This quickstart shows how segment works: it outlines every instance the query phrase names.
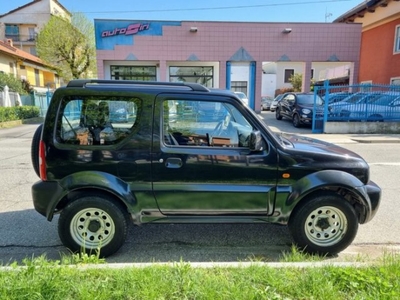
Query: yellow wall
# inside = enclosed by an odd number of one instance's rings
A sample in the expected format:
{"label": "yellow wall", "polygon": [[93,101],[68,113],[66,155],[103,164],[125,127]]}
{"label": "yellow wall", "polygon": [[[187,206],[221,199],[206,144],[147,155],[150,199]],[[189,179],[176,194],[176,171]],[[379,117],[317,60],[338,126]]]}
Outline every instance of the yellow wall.
{"label": "yellow wall", "polygon": [[41,69],[39,69],[39,82],[36,82],[35,70],[36,69],[30,66],[25,66],[25,69],[21,69],[19,65],[18,69],[20,77],[21,76],[25,76],[27,81],[33,86],[40,87],[46,87],[46,85],[50,83],[53,87],[55,82],[56,83],[56,87],[59,87],[59,83],[54,73],[52,73],[49,71],[45,71]]}

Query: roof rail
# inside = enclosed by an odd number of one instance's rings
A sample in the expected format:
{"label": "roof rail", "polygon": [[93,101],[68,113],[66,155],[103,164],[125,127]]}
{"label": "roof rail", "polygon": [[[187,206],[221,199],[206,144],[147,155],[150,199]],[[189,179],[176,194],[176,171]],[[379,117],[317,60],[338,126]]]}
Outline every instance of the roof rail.
{"label": "roof rail", "polygon": [[205,92],[209,92],[210,90],[202,85],[197,83],[191,83],[171,82],[167,82],[145,81],[119,80],[110,80],[88,79],[76,79],[70,81],[67,85],[68,88],[82,88],[89,84],[98,84],[133,85],[142,85],[165,86],[188,87],[194,91]]}

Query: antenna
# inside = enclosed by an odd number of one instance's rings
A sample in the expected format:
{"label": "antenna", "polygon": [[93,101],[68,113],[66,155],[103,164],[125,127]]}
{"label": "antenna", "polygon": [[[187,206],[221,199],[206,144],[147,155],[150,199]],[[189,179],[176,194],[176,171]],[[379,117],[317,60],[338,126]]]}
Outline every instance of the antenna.
{"label": "antenna", "polygon": [[328,13],[326,8],[325,17],[325,23],[327,23],[329,18],[332,16],[332,13]]}

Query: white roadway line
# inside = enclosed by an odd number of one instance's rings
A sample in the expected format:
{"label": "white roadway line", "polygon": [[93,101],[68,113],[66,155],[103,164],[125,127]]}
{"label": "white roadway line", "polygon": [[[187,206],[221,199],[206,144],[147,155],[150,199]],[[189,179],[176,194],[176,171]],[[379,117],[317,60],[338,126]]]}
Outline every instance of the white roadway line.
{"label": "white roadway line", "polygon": [[371,166],[372,165],[378,165],[393,166],[400,166],[400,162],[377,162],[373,163],[367,163]]}

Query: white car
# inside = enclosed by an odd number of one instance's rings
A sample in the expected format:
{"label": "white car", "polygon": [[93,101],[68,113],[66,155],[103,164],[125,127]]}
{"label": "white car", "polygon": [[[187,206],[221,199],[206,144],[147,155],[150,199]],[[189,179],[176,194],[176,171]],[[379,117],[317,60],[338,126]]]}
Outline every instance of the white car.
{"label": "white car", "polygon": [[234,93],[243,101],[245,105],[249,105],[249,100],[245,93],[241,92],[239,92],[235,91]]}
{"label": "white car", "polygon": [[278,94],[272,102],[270,106],[270,111],[273,112],[275,111],[279,101],[280,101],[284,94],[279,94],[279,96]]}

